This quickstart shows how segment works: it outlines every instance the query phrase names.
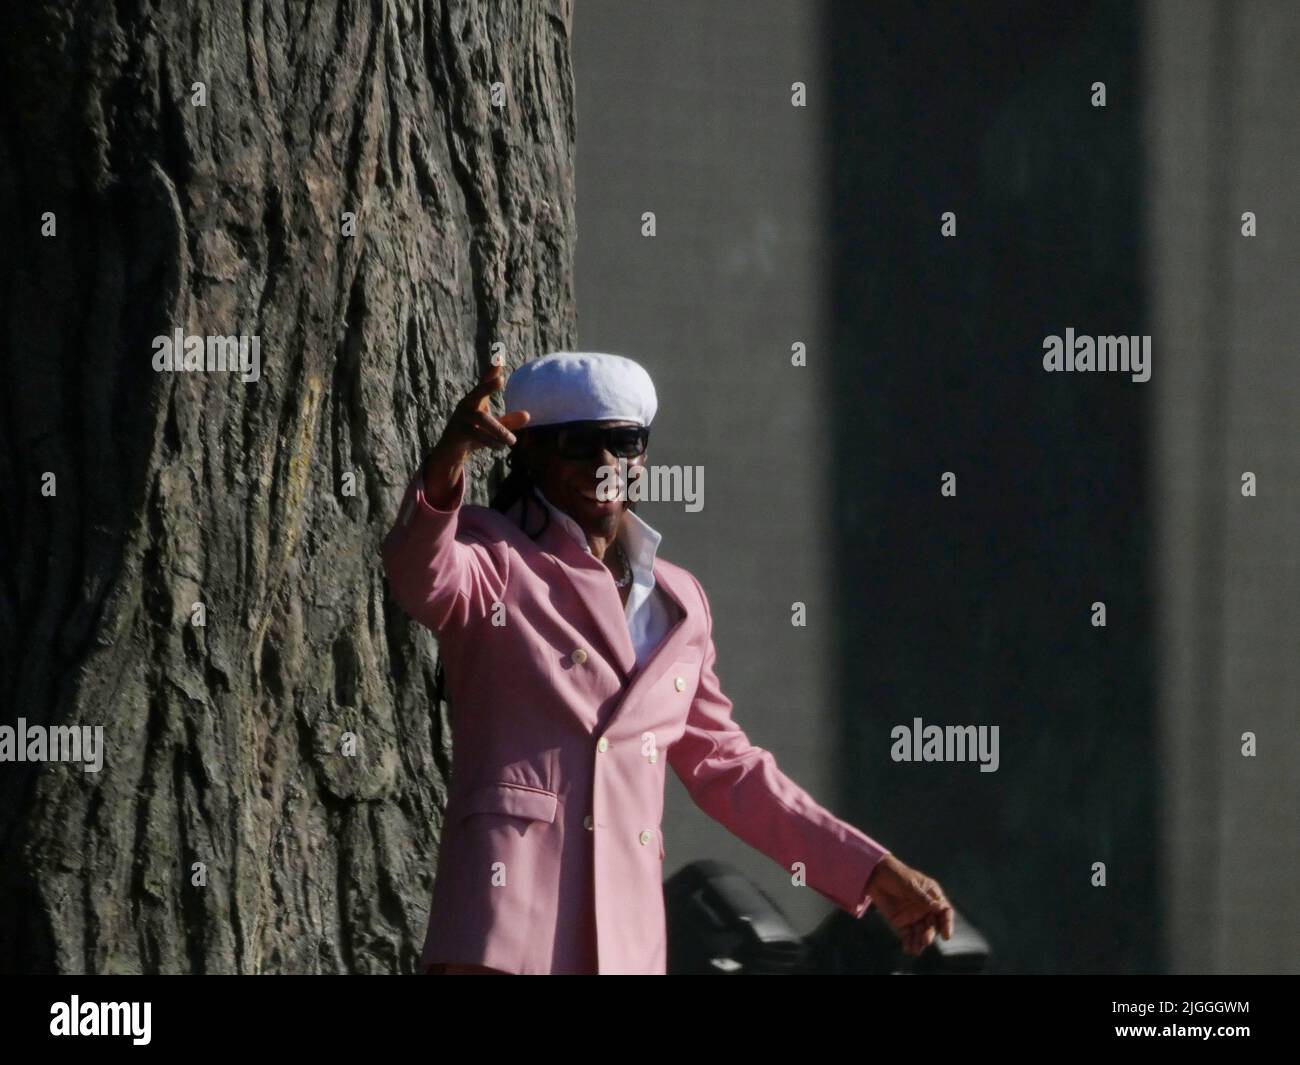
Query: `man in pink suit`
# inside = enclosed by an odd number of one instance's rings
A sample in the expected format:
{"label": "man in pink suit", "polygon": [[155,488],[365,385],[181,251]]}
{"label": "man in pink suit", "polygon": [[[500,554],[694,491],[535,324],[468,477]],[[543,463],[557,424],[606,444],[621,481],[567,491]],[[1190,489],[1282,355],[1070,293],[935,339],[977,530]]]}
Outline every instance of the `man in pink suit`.
{"label": "man in pink suit", "polygon": [[[666,768],[671,764],[698,807],[845,910],[859,917],[874,901],[912,954],[952,930],[953,912],[939,885],[812,800],[734,721],[716,674],[710,603],[692,574],[656,556],[660,536],[635,514],[624,490],[607,499],[610,474],[623,460],[630,481],[644,464],[648,429],[658,403],[649,377],[638,364],[615,355],[561,352],[525,364],[512,374],[503,417],[491,414],[491,397],[504,384],[500,367],[492,367],[456,409],[441,438],[410,484],[382,552],[395,601],[437,635],[452,715],[454,765],[422,965],[424,972],[660,974],[666,971],[662,818]],[[465,504],[465,460],[481,447],[511,447],[511,470],[491,508]]]}

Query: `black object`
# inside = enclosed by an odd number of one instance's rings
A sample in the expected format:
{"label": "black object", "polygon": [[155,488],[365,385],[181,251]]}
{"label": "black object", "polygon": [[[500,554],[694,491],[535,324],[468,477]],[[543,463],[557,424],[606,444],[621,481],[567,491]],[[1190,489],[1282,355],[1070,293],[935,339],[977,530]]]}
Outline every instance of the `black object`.
{"label": "black object", "polygon": [[824,974],[903,974],[976,975],[984,972],[991,956],[990,944],[955,907],[953,937],[947,941],[939,937],[918,956],[905,954],[896,934],[873,906],[859,919],[841,910],[831,914],[806,939],[814,971]]}
{"label": "black object", "polygon": [[669,975],[888,974],[979,974],[986,970],[991,953],[987,940],[959,912],[955,913],[953,939],[938,939],[919,956],[904,953],[899,939],[873,906],[860,920],[839,909],[828,917],[805,939],[799,935],[776,903],[736,869],[722,862],[705,860],[688,864],[666,881],[664,888],[668,935],[668,971]]}
{"label": "black object", "polygon": [[668,969],[669,975],[698,974],[732,975],[753,974],[787,974],[807,972],[807,951],[802,939],[773,901],[738,871],[722,862],[703,860],[688,864],[667,880],[664,886],[668,931]]}

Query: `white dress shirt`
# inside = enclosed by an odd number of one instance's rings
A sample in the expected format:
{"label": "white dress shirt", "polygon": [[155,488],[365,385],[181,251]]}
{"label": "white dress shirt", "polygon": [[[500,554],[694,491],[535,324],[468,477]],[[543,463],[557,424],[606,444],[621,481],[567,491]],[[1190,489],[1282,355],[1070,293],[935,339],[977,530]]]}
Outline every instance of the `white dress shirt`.
{"label": "white dress shirt", "polygon": [[[671,628],[674,621],[674,609],[657,583],[652,569],[663,535],[629,509],[625,514],[618,537],[631,565],[633,580],[625,606],[625,613],[638,667],[650,656]],[[552,518],[590,554],[591,550],[584,532],[575,520],[552,504],[538,488],[535,492],[547,508]]]}

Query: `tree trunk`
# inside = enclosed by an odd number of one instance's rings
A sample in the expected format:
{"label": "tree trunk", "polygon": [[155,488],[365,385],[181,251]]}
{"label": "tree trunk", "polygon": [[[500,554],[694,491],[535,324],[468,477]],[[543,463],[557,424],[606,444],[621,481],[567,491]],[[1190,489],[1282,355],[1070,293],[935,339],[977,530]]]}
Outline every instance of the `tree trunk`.
{"label": "tree trunk", "polygon": [[[104,726],[105,762],[98,773],[73,763],[0,762],[0,969],[66,972],[413,972],[424,935],[450,760],[446,718],[433,703],[434,642],[388,601],[377,550],[406,482],[498,342],[508,363],[573,343],[573,115],[569,0],[25,0],[0,14],[0,210],[9,253],[0,269],[3,598],[0,607],[1,724]],[[258,337],[261,369],[256,381],[227,370],[157,371],[155,339],[181,335]]]}

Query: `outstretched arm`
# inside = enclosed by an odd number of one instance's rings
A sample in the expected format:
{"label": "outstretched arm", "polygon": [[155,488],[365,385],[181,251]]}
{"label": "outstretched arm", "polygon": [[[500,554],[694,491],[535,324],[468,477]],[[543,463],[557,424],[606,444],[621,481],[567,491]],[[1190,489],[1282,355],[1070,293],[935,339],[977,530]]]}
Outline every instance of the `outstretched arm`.
{"label": "outstretched arm", "polygon": [[722,691],[715,669],[716,654],[707,597],[700,591],[708,619],[708,647],[683,736],[669,749],[668,760],[698,806],[738,837],[792,872],[803,870],[805,883],[857,918],[874,902],[902,939],[905,949],[915,953],[933,941],[935,931],[950,937],[953,913],[937,884],[897,860],[886,847],[828,811],[781,771],[770,752],[753,744],[732,717],[732,703]]}

